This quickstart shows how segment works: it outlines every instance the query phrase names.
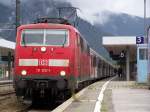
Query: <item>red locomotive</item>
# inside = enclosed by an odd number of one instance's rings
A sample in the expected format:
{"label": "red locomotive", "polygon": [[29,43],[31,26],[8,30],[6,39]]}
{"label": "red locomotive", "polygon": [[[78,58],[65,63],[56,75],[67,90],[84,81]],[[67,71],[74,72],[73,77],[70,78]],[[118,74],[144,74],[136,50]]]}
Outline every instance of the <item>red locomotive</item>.
{"label": "red locomotive", "polygon": [[[65,94],[65,91],[68,91],[78,89],[80,85],[88,81],[99,78],[106,77],[105,73],[109,76],[108,72],[114,68],[98,55],[95,51],[91,50],[87,42],[81,35],[77,29],[68,23],[63,19],[42,19],[39,23],[20,26],[17,30],[16,44],[15,55],[15,65],[14,86],[16,91],[16,95],[20,98],[24,100],[28,100],[32,101],[35,96],[42,97],[57,96],[61,93]],[[101,70],[105,68],[105,71]]]}

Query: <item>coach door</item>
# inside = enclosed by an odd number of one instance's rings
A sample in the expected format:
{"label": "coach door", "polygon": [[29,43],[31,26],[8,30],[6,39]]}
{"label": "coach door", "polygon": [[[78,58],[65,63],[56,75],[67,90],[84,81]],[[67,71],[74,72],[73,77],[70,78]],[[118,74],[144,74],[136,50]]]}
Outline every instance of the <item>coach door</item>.
{"label": "coach door", "polygon": [[148,71],[147,73],[148,69],[147,70],[148,66],[147,67],[148,63],[147,53],[147,49],[146,45],[139,45],[137,51],[137,79],[138,83],[146,83],[147,81],[147,75]]}

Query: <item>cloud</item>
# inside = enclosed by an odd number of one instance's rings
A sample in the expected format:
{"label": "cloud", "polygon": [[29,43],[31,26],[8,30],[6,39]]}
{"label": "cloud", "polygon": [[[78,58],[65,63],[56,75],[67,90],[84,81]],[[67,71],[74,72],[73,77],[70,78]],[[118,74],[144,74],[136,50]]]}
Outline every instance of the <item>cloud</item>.
{"label": "cloud", "polygon": [[15,1],[13,0],[0,0],[0,3],[4,5],[9,6]]}
{"label": "cloud", "polygon": [[[53,0],[54,2],[57,1],[61,1],[61,2],[65,1],[69,2],[75,7],[77,7],[81,9],[81,13],[80,11],[78,11],[78,15],[83,18],[91,22],[91,23],[98,22],[98,21],[102,23],[107,22],[105,21],[109,20],[109,14],[102,13],[105,11],[110,11],[116,13],[126,13],[134,16],[138,16],[143,17],[144,15],[144,0]],[[12,6],[14,7],[15,3],[15,0],[0,0],[0,4],[1,3],[5,5]],[[147,2],[147,16],[150,17],[150,10],[149,3],[150,5],[150,0],[146,0]],[[33,0],[31,0],[19,0],[22,2],[29,2]],[[51,1],[49,0],[44,0],[47,1]],[[99,18],[98,16],[99,14]]]}
{"label": "cloud", "polygon": [[[15,7],[16,1],[17,0],[0,0],[0,3],[7,6]],[[31,0],[19,0],[24,3],[25,2],[29,2]]]}
{"label": "cloud", "polygon": [[[81,14],[82,13],[78,14],[82,17],[87,19],[93,23],[94,22],[99,20],[97,19],[101,19],[96,17],[98,16],[95,15],[99,14],[103,16],[103,12],[106,11],[110,11],[116,13],[126,13],[134,16],[138,16],[143,17],[144,15],[144,0],[65,0],[71,3],[72,5],[81,9],[83,13]],[[150,7],[149,8],[148,4],[150,4],[150,0],[147,0],[147,10],[147,16],[150,16],[150,12],[149,13],[148,11],[150,11]],[[108,17],[103,17],[102,16],[103,20],[102,19],[100,20],[101,22],[105,19],[109,20],[108,19]]]}

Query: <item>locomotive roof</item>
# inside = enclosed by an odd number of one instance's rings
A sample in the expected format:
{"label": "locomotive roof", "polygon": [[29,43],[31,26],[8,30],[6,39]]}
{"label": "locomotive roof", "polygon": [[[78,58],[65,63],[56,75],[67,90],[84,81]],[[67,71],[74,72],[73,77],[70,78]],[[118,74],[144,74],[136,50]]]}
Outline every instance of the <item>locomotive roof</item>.
{"label": "locomotive roof", "polygon": [[36,28],[42,28],[40,27],[45,28],[50,28],[48,27],[57,28],[55,29],[60,28],[65,28],[72,29],[76,32],[79,33],[79,32],[74,26],[70,25],[63,24],[55,23],[37,23],[35,24],[27,24],[19,26],[18,29],[22,29],[29,28],[27,29]]}
{"label": "locomotive roof", "polygon": [[44,17],[40,17],[42,18],[38,18],[35,22],[36,23],[49,23],[62,24],[71,25],[71,24],[67,19],[61,18],[52,18]]}

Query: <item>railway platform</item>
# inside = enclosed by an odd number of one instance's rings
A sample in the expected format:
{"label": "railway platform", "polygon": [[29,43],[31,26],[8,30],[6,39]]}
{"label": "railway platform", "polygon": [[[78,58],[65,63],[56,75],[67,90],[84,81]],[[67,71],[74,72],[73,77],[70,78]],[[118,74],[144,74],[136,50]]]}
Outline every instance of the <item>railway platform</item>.
{"label": "railway platform", "polygon": [[134,81],[118,81],[118,78],[116,77],[111,80],[109,79],[102,81],[97,82],[91,85],[84,89],[79,93],[75,96],[70,99],[58,107],[54,110],[52,112],[96,112],[150,112],[150,105],[149,107],[150,101],[150,90],[148,90],[148,86],[144,85],[140,85],[138,84]]}
{"label": "railway platform", "polygon": [[13,83],[13,80],[0,80],[0,85],[4,84],[8,84]]}

